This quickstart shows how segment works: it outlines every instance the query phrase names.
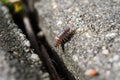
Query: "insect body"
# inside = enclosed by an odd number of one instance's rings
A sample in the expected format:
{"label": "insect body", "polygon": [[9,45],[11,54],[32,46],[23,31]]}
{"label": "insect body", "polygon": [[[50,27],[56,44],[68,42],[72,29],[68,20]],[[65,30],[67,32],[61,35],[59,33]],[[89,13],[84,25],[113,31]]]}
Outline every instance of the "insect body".
{"label": "insect body", "polygon": [[59,33],[58,35],[55,39],[55,47],[57,47],[62,44],[63,44],[71,39],[71,38],[74,34],[76,30],[77,29],[73,30],[70,31],[70,28],[66,28],[66,29]]}

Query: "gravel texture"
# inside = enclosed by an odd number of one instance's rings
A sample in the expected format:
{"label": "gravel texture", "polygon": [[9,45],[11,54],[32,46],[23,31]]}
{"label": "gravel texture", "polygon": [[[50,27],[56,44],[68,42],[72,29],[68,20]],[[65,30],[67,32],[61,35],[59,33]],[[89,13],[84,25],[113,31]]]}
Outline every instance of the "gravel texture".
{"label": "gravel texture", "polygon": [[[48,40],[51,45],[58,53],[63,60],[69,70],[75,76],[76,80],[119,80],[120,78],[120,0],[40,0],[35,5],[38,11],[40,18],[40,25],[42,28]],[[75,35],[74,36],[70,41],[65,44],[65,52],[62,51],[61,46],[60,46],[56,48],[54,46],[54,40],[58,33],[62,31],[62,30],[67,27],[71,27],[69,28],[74,29],[78,28]],[[89,77],[85,75],[86,70],[89,70],[87,69],[92,69],[96,70],[99,74],[98,76],[94,77]]]}
{"label": "gravel texture", "polygon": [[26,37],[18,27],[13,21],[10,14],[8,13],[8,9],[5,7],[0,3],[0,80],[50,80],[48,72],[46,72],[45,68],[42,64],[42,63],[39,58],[38,55],[36,55],[30,47],[30,43],[26,38]]}

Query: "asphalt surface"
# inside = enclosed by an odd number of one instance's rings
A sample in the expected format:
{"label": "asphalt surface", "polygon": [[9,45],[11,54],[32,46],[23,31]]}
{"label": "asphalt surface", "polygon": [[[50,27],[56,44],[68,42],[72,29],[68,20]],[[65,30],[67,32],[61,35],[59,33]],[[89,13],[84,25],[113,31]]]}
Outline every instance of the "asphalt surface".
{"label": "asphalt surface", "polygon": [[[120,78],[120,0],[68,0],[40,0],[35,5],[39,13],[40,22],[40,26],[41,26],[48,40],[51,45],[58,53],[63,60],[69,70],[75,76],[76,80],[119,80]],[[66,28],[69,27],[72,29],[74,29],[78,28],[75,35],[73,37],[69,42],[65,43],[65,52],[62,51],[61,46],[57,47],[58,48],[54,47],[55,39],[55,38],[58,34],[60,32]],[[87,75],[85,75],[86,71],[90,69],[93,69],[97,71],[100,75],[94,77],[90,77]]]}
{"label": "asphalt surface", "polygon": [[49,74],[46,70],[42,63],[42,62],[38,56],[33,52],[34,50],[30,48],[30,43],[26,38],[26,37],[20,29],[14,22],[12,19],[11,15],[9,13],[8,9],[0,3],[0,80],[50,80],[50,78]]}

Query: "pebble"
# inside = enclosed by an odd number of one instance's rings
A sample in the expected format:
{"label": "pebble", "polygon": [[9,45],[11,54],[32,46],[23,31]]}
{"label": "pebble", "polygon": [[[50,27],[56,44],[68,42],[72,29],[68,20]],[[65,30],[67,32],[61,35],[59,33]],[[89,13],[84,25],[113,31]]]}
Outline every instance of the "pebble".
{"label": "pebble", "polygon": [[91,38],[92,36],[88,33],[85,34],[85,35],[87,38]]}
{"label": "pebble", "polygon": [[119,59],[119,55],[115,55],[114,57],[113,55],[113,61],[118,61]]}
{"label": "pebble", "polygon": [[84,74],[87,76],[92,77],[99,75],[97,74],[99,73],[95,70],[93,69],[90,69],[86,70]]}
{"label": "pebble", "polygon": [[41,60],[40,59],[38,55],[36,54],[31,54],[31,55],[30,59],[34,62]]}
{"label": "pebble", "polygon": [[14,51],[13,50],[13,54],[15,57],[19,57],[20,56],[18,52]]}
{"label": "pebble", "polygon": [[76,61],[80,60],[78,58],[78,55],[73,55],[72,59],[76,62]]}
{"label": "pebble", "polygon": [[24,46],[28,46],[29,47],[30,46],[30,42],[28,40],[24,40],[23,43]]}
{"label": "pebble", "polygon": [[105,36],[108,38],[110,37],[114,37],[118,34],[116,33],[109,33]]}
{"label": "pebble", "polygon": [[102,53],[106,55],[110,54],[109,53],[109,50],[104,46],[102,48]]}
{"label": "pebble", "polygon": [[51,6],[54,8],[52,9],[56,9],[58,6],[57,2],[53,1],[51,4]]}
{"label": "pebble", "polygon": [[109,71],[110,70],[106,71],[106,75],[108,76],[112,73]]}

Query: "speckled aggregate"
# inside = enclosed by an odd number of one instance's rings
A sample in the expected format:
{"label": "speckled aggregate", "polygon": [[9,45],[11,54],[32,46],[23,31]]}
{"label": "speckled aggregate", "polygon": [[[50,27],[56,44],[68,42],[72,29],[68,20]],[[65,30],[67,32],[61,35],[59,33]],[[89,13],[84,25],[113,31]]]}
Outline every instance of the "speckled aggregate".
{"label": "speckled aggregate", "polygon": [[[48,33],[44,35],[46,35],[49,42],[58,53],[61,57],[65,63],[68,69],[73,73],[76,78],[76,80],[119,80],[120,78],[120,66],[119,68],[120,62],[120,13],[120,0],[71,0],[41,0],[40,2],[36,4],[36,9],[37,7],[40,17],[40,25],[45,33],[46,32]],[[71,41],[65,44],[65,53],[62,52],[61,48],[54,48],[53,43],[54,45],[54,39],[58,32],[62,30],[68,26],[71,28],[79,28],[87,30],[88,31],[78,32],[71,40]],[[93,68],[99,72],[100,74],[99,76],[91,78],[84,76],[84,72],[89,68]]]}

